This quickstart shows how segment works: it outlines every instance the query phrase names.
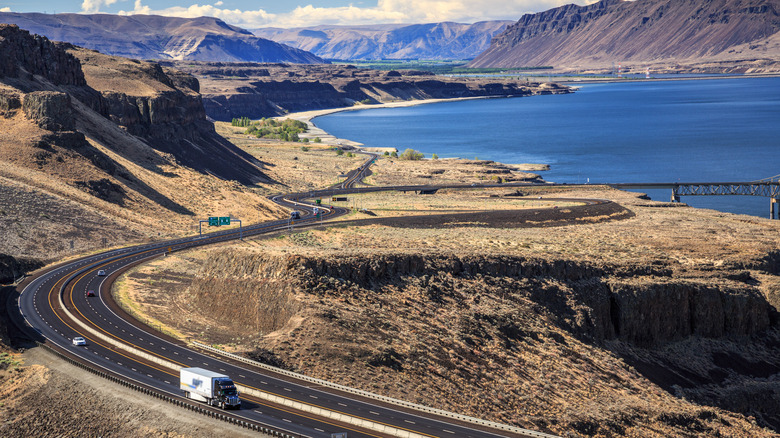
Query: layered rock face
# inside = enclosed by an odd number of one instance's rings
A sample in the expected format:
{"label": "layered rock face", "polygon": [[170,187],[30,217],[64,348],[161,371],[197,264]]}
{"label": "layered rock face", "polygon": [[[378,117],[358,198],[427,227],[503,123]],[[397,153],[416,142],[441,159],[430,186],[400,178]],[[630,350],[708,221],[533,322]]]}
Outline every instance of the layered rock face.
{"label": "layered rock face", "polygon": [[470,67],[523,67],[546,66],[577,68],[608,66],[612,63],[627,62],[659,63],[663,62],[780,60],[780,52],[776,43],[780,30],[780,0],[639,0],[635,1],[603,0],[587,6],[568,5],[535,14],[527,14],[492,40],[490,47],[470,63]]}
{"label": "layered rock face", "polygon": [[[669,269],[650,266],[599,266],[563,260],[552,261],[506,257],[383,255],[374,257],[344,256],[325,259],[307,256],[282,257],[253,254],[237,255],[227,251],[211,256],[196,283],[207,281],[209,286],[196,286],[200,293],[220,289],[214,286],[221,281],[231,283],[225,289],[235,289],[235,284],[244,281],[257,284],[273,283],[277,285],[296,283],[305,291],[316,294],[329,289],[345,287],[378,290],[388,287],[402,287],[406,283],[429,285],[439,297],[468,293],[456,287],[457,279],[493,279],[487,282],[505,282],[503,289],[521,294],[543,306],[556,309],[556,314],[570,316],[561,320],[562,324],[577,336],[598,341],[619,340],[643,347],[653,347],[695,336],[715,338],[749,336],[769,329],[775,311],[760,290],[745,283],[729,281],[714,282],[703,278],[675,278]],[[559,287],[541,288],[542,281],[554,281]]]}
{"label": "layered rock face", "polygon": [[25,94],[23,104],[23,111],[28,118],[35,121],[41,128],[52,131],[73,130],[74,126],[73,111],[69,95],[61,92],[42,91]]}
{"label": "layered rock face", "polygon": [[[180,164],[228,180],[236,180],[245,184],[252,184],[267,180],[262,172],[258,161],[216,134],[212,123],[207,120],[201,97],[198,93],[199,82],[192,76],[153,64],[111,57],[67,44],[54,44],[44,37],[33,35],[13,25],[0,25],[0,79],[19,91],[0,90],[0,112],[10,117],[20,105],[25,115],[42,129],[50,131],[71,131],[76,129],[78,113],[71,99],[75,99],[124,128],[130,133],[145,140],[153,148],[172,155]],[[52,86],[58,87],[57,91],[49,90]]]}
{"label": "layered rock face", "polygon": [[772,431],[744,429],[744,422],[780,428],[776,376],[780,371],[777,309],[767,301],[766,285],[775,282],[774,255],[764,262],[694,269],[674,264],[618,264],[513,256],[348,252],[331,252],[323,256],[314,250],[292,253],[230,248],[213,250],[193,279],[183,282],[179,297],[196,306],[192,316],[219,327],[221,343],[248,339],[259,348],[250,356],[290,369],[412,401],[440,404],[448,409],[563,435],[574,430],[578,436],[643,436],[658,432],[665,436],[718,435],[772,436]]}
{"label": "layered rock face", "polygon": [[28,31],[20,30],[16,25],[0,25],[0,78],[18,78],[31,79],[33,75],[42,76],[55,85],[68,85],[85,86],[86,82],[78,60],[69,54],[57,49],[47,38],[37,35],[31,35]]}
{"label": "layered rock face", "polygon": [[495,96],[525,96],[539,94],[561,94],[571,92],[571,88],[550,84],[542,84],[500,79],[482,80],[478,79],[462,80],[437,76],[427,72],[409,70],[388,72],[335,65],[297,66],[278,64],[163,63],[186,71],[200,78],[203,89],[204,105],[209,118],[225,121],[242,117],[258,118],[284,115],[288,112],[352,106],[358,102],[377,103],[419,99]]}

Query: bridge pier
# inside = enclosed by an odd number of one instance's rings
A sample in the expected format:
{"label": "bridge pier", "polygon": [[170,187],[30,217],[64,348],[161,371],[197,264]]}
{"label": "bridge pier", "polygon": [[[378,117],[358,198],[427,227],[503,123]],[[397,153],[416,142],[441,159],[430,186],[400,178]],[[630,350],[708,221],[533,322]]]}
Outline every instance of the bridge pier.
{"label": "bridge pier", "polygon": [[[770,219],[776,219],[775,212],[775,206],[779,201],[780,203],[780,199],[776,198],[770,198]],[[778,218],[780,218],[780,210],[779,208],[778,214]]]}
{"label": "bridge pier", "polygon": [[671,201],[669,202],[680,202],[680,197],[678,193],[673,188],[672,192]]}

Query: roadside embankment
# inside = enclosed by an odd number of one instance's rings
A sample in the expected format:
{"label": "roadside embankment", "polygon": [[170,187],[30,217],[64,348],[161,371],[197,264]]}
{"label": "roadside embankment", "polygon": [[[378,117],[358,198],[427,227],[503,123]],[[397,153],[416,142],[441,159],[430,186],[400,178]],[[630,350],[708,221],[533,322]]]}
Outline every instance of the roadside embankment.
{"label": "roadside embankment", "polygon": [[[615,197],[634,214],[609,220],[542,227],[508,227],[508,217],[489,221],[475,219],[437,228],[412,226],[400,218],[302,231],[193,253],[175,254],[131,274],[142,305],[159,321],[188,330],[185,335],[276,366],[388,396],[495,421],[563,435],[588,436],[687,436],[695,434],[738,436],[773,436],[780,424],[774,377],[780,370],[780,341],[773,295],[777,295],[776,225],[765,220],[681,207],[659,208],[659,204],[607,189],[598,195]],[[758,391],[765,404],[744,403],[751,391]],[[664,235],[670,224],[677,224],[674,235]],[[191,275],[176,274],[182,264]]]}

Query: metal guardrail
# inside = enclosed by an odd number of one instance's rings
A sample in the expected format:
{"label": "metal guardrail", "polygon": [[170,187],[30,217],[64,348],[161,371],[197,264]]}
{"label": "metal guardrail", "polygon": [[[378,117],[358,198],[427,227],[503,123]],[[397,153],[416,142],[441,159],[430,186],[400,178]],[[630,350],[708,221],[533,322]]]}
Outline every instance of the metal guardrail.
{"label": "metal guardrail", "polygon": [[311,383],[349,393],[422,412],[436,415],[441,417],[454,419],[477,425],[489,427],[498,430],[512,432],[538,438],[558,438],[557,436],[540,432],[525,429],[513,426],[472,417],[397,399],[342,385],[275,367],[215,348],[196,341],[190,343],[199,348],[245,363],[276,373]]}
{"label": "metal guardrail", "polygon": [[265,425],[258,422],[246,420],[242,420],[234,416],[227,415],[208,408],[204,405],[189,402],[182,398],[172,396],[164,392],[144,385],[131,379],[104,372],[89,366],[69,356],[47,344],[37,342],[38,345],[46,349],[72,365],[76,366],[113,382],[142,393],[206,416],[248,429],[264,433],[274,437],[287,438],[305,438],[303,435],[293,434],[276,429],[269,425]]}

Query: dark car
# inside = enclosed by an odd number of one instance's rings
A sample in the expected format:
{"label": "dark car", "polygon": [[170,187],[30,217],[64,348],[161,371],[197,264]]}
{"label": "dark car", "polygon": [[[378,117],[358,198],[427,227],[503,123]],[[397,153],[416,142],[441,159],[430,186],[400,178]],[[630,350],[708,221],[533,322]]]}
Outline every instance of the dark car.
{"label": "dark car", "polygon": [[94,297],[95,295],[95,294],[94,290],[88,290],[86,294],[87,297]]}
{"label": "dark car", "polygon": [[298,211],[292,211],[290,217],[290,219],[295,220],[300,219],[300,212]]}

